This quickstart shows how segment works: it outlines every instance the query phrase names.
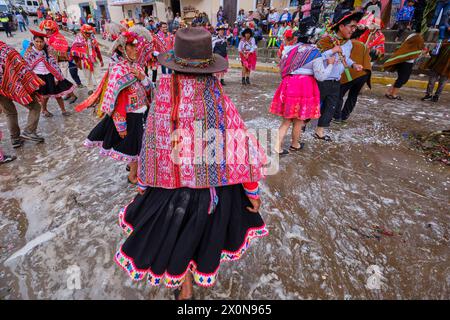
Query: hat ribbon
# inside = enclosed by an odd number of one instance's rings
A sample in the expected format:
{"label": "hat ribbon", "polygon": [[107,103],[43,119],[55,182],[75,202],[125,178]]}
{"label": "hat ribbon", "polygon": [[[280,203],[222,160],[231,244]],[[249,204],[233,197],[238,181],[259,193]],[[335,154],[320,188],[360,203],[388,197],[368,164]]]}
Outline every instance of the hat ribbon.
{"label": "hat ribbon", "polygon": [[186,59],[176,56],[176,55],[173,49],[168,52],[168,56],[167,61],[171,61],[174,60],[176,64],[186,67],[200,68],[204,68],[208,67],[215,62],[215,59],[213,55],[211,58],[203,59]]}

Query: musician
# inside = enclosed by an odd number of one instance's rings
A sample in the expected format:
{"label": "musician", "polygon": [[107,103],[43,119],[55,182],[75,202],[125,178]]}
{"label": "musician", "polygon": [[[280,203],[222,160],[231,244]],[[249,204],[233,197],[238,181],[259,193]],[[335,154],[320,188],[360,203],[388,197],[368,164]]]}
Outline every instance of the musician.
{"label": "musician", "polygon": [[325,128],[329,127],[340,98],[340,81],[342,73],[345,71],[348,80],[351,81],[351,76],[348,69],[352,68],[358,71],[363,71],[363,66],[353,61],[350,56],[353,46],[350,40],[357,27],[357,23],[361,19],[363,14],[359,12],[350,13],[335,14],[333,23],[329,28],[328,34],[319,41],[317,45],[322,52],[323,57],[326,59],[334,55],[339,57],[336,61],[331,73],[325,81],[318,82],[321,99],[321,113],[314,137],[327,142],[332,142],[331,136],[324,134]]}

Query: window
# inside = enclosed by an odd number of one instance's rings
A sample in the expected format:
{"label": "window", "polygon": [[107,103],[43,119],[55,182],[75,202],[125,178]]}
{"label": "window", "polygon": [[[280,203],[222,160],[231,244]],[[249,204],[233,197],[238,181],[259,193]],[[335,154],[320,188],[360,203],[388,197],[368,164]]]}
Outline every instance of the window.
{"label": "window", "polygon": [[32,6],[32,1],[27,1],[27,5],[30,6]]}
{"label": "window", "polygon": [[34,1],[33,4],[35,6],[39,6],[38,2],[36,1]]}
{"label": "window", "polygon": [[299,0],[290,0],[290,6],[293,7],[297,7],[299,4]]}

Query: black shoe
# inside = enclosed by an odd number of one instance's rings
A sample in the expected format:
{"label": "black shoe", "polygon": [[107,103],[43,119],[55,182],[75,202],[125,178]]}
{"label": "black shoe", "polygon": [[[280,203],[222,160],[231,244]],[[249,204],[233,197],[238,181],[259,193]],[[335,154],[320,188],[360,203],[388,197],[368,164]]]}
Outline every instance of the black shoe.
{"label": "black shoe", "polygon": [[24,142],[23,141],[23,140],[19,138],[17,139],[13,139],[12,142],[12,147],[14,148],[18,148],[22,147]]}
{"label": "black shoe", "polygon": [[322,140],[328,142],[332,142],[332,140],[330,136],[329,135],[325,135],[322,137],[321,137],[316,133],[315,132],[314,137],[315,139]]}
{"label": "black shoe", "polygon": [[89,90],[88,93],[88,95],[92,95],[93,94],[93,90]]}
{"label": "black shoe", "polygon": [[420,99],[423,101],[428,101],[432,99],[434,97],[431,95],[427,94],[422,98]]}
{"label": "black shoe", "polygon": [[224,79],[221,79],[220,82],[222,86],[226,86],[225,85]]}
{"label": "black shoe", "polygon": [[71,104],[75,103],[78,99],[78,97],[77,96],[73,96],[73,97],[69,103]]}
{"label": "black shoe", "polygon": [[27,140],[29,140],[37,142],[44,142],[45,140],[45,139],[39,136],[35,133],[30,133],[24,132],[21,134],[21,138]]}
{"label": "black shoe", "polygon": [[246,77],[246,82],[249,86],[251,84],[249,78],[250,77]]}
{"label": "black shoe", "polygon": [[245,77],[242,77],[242,85],[246,85],[247,84],[246,81]]}
{"label": "black shoe", "polygon": [[431,100],[433,102],[438,102],[439,100],[439,96],[438,95],[434,95]]}
{"label": "black shoe", "polygon": [[278,156],[284,156],[290,154],[288,150],[284,149],[280,152],[274,151],[277,155],[278,153]]}
{"label": "black shoe", "polygon": [[0,164],[5,164],[13,161],[17,159],[17,157],[15,156],[7,155],[3,155],[3,160],[0,161]]}

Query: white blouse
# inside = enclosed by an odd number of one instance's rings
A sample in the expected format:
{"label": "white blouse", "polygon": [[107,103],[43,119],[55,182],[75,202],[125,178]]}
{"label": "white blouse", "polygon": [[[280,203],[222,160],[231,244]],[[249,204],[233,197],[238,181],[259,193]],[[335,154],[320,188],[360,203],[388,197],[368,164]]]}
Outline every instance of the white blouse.
{"label": "white blouse", "polygon": [[[325,64],[328,62],[322,57],[319,57],[308,63],[299,68],[290,74],[297,75],[313,75],[317,81],[322,81],[326,80],[332,71],[333,65],[329,63],[325,68]],[[297,48],[298,44],[291,46],[286,46],[283,52],[283,57],[287,55],[293,48]]]}
{"label": "white blouse", "polygon": [[255,52],[257,48],[257,46],[254,38],[253,37],[248,41],[244,40],[244,39],[240,41],[239,46],[238,48],[239,52],[245,51],[246,52]]}
{"label": "white blouse", "polygon": [[[44,62],[40,61],[34,68],[34,73],[40,75],[45,75],[50,73],[50,72],[45,65]],[[41,52],[34,47],[34,46],[31,48],[37,52]]]}

